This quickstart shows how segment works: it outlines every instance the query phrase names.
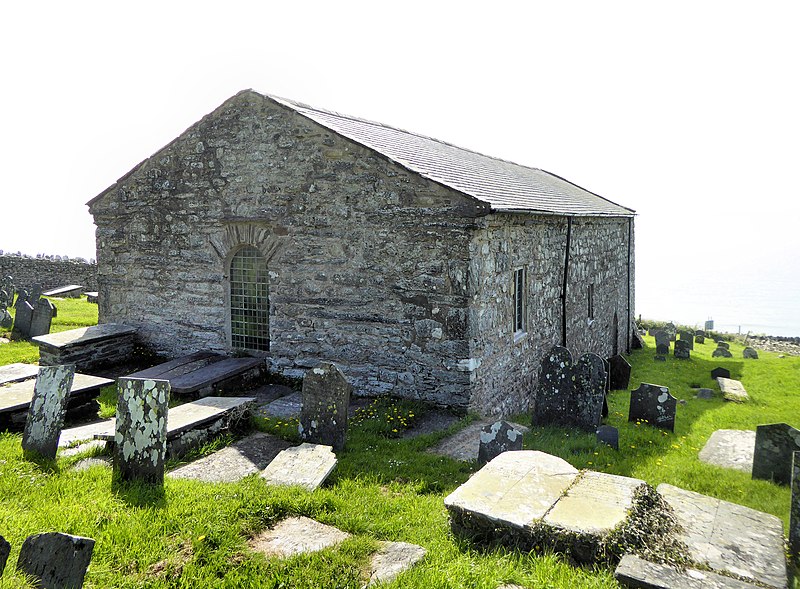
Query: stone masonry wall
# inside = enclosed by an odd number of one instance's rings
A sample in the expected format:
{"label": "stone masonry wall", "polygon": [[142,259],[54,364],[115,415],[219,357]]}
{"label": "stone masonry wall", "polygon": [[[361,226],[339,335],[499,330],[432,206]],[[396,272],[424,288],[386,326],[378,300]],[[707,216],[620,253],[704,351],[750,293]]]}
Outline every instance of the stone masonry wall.
{"label": "stone masonry wall", "polygon": [[256,93],[239,93],[89,204],[98,227],[97,236],[101,322],[119,322],[138,327],[140,337],[158,351],[174,356],[202,349],[230,352],[227,273],[230,259],[240,245],[256,245],[268,261],[270,297],[270,349],[267,355],[272,369],[296,377],[323,359],[338,363],[359,395],[385,392],[464,408],[468,406],[470,373],[459,369],[469,358],[467,331],[468,283],[471,234],[486,205],[422,178]]}
{"label": "stone masonry wall", "polygon": [[87,291],[97,290],[97,265],[80,261],[69,261],[4,254],[0,256],[0,277],[11,276],[16,287],[28,289],[37,283],[47,290],[71,284],[83,285]]}
{"label": "stone masonry wall", "polygon": [[[466,367],[473,383],[471,406],[482,413],[506,415],[528,409],[536,384],[542,356],[553,346],[562,344],[562,296],[567,228],[567,218],[516,214],[486,216],[484,228],[477,232],[470,245],[473,258],[471,267],[472,299],[470,314],[470,365]],[[633,317],[633,309],[626,309],[628,219],[573,218],[572,224],[567,294],[567,345],[575,357],[589,350],[606,359],[614,351],[612,322],[615,310],[618,316],[617,350],[627,350],[627,322]],[[523,266],[527,271],[527,329],[523,336],[515,336],[513,326],[513,271]],[[588,283],[595,283],[595,319],[590,323],[588,319]]]}

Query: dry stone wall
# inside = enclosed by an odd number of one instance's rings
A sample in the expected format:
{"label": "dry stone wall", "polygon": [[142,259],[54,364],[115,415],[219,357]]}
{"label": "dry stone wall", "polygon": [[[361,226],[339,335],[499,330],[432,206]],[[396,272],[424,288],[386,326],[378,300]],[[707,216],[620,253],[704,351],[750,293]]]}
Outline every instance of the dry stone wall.
{"label": "dry stone wall", "polygon": [[51,289],[71,284],[83,285],[87,291],[97,290],[97,265],[83,261],[73,260],[59,260],[48,258],[38,258],[19,255],[0,254],[0,276],[13,276],[15,287],[29,289],[35,284],[40,284],[45,291]]}

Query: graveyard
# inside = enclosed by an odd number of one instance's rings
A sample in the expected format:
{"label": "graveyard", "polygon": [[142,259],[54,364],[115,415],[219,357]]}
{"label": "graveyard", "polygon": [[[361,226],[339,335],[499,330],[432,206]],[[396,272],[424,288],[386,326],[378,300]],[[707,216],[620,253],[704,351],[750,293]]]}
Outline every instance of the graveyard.
{"label": "graveyard", "polygon": [[[362,399],[352,392],[346,439],[334,431],[329,447],[307,443],[319,423],[309,421],[296,410],[302,384],[281,379],[243,384],[222,394],[229,399],[250,399],[257,406],[248,421],[181,452],[166,453],[164,479],[113,484],[112,453],[96,443],[60,448],[55,459],[31,456],[23,447],[23,431],[0,432],[0,534],[11,546],[0,587],[28,587],[25,575],[14,566],[28,537],[53,532],[75,535],[90,545],[84,587],[362,587],[377,580],[376,586],[423,588],[578,587],[621,588],[614,574],[616,562],[587,563],[561,546],[513,544],[494,538],[479,543],[453,532],[448,504],[481,467],[477,440],[497,436],[515,443],[521,438],[526,458],[549,454],[548,462],[582,479],[638,480],[671,495],[700,494],[777,517],[789,533],[791,489],[769,468],[763,478],[752,478],[750,467],[722,466],[699,459],[708,441],[717,431],[750,432],[749,436],[782,436],[784,429],[758,429],[766,423],[800,427],[800,356],[757,350],[757,358],[746,357],[744,343],[730,340],[725,348],[709,337],[690,348],[672,342],[658,355],[656,336],[643,336],[644,346],[627,357],[632,367],[629,385],[607,394],[608,412],[602,423],[617,429],[616,447],[602,442],[585,422],[601,412],[599,405],[556,426],[560,416],[544,410],[506,417],[512,425],[497,427],[493,420],[457,414],[415,402],[384,397]],[[55,333],[96,324],[98,308],[84,299],[54,299],[58,311],[50,331]],[[324,482],[283,484],[281,477],[299,470],[301,453],[310,451],[325,465]],[[0,366],[39,361],[38,348],[27,340],[0,344]],[[115,384],[104,386],[97,398],[100,418],[121,417]],[[376,572],[381,561],[398,562],[405,558],[413,565],[385,578]],[[577,349],[570,351],[580,378],[597,370]],[[651,418],[645,408],[634,415],[628,411],[649,396],[662,400]],[[727,401],[719,385],[736,381],[746,393]],[[241,468],[239,449],[248,444],[258,469]],[[313,551],[298,553],[303,545],[328,534]],[[276,537],[284,526],[292,528],[291,543]],[[63,435],[81,423],[68,416]],[[487,465],[498,465],[512,455],[506,452]],[[723,369],[721,383],[710,376],[718,367]],[[187,402],[174,396],[169,411]],[[113,441],[113,428],[96,437]],[[345,415],[325,406],[341,421]]]}

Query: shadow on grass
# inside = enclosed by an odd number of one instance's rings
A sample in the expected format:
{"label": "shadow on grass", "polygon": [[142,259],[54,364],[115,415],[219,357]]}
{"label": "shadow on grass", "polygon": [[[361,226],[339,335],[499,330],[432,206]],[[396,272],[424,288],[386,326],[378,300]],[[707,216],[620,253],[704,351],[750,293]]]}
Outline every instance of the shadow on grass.
{"label": "shadow on grass", "polygon": [[165,488],[163,483],[152,483],[140,480],[132,481],[120,480],[116,475],[112,479],[111,488],[114,495],[130,507],[149,507],[159,509],[163,509],[167,507]]}

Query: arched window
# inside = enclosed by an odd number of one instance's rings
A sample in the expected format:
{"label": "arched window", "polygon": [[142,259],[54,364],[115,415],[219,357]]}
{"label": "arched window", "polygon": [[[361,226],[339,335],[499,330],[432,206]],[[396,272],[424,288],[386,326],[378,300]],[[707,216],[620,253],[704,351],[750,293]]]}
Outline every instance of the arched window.
{"label": "arched window", "polygon": [[230,300],[231,342],[232,348],[265,351],[269,351],[269,304],[268,277],[265,259],[256,247],[246,246],[237,251],[230,262]]}

